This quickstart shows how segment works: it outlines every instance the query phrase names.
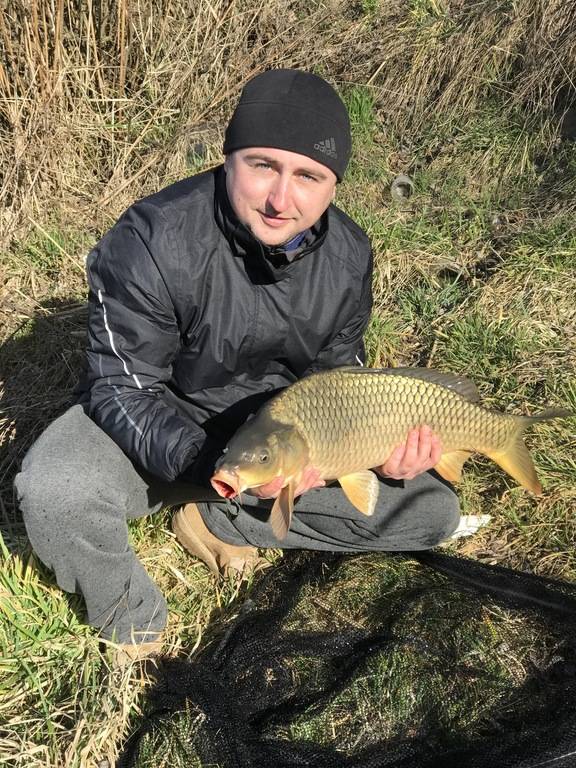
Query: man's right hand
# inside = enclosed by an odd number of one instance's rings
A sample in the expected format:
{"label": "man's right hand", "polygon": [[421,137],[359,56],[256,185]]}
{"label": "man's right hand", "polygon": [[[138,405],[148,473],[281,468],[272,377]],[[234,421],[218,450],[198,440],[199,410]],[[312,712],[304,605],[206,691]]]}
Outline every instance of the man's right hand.
{"label": "man's right hand", "polygon": [[385,463],[375,469],[381,476],[401,480],[412,479],[418,475],[433,468],[439,462],[442,452],[442,447],[440,439],[427,424],[409,431],[406,442],[396,447]]}

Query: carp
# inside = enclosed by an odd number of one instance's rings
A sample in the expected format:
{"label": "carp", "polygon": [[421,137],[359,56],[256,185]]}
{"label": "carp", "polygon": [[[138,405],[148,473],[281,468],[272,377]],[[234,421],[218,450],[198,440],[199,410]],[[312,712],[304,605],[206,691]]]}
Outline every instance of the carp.
{"label": "carp", "polygon": [[532,423],[570,416],[565,409],[548,410],[534,416],[518,416],[482,407],[476,384],[464,377],[427,368],[400,368],[380,369],[345,367],[316,373],[295,382],[269,401],[235,433],[216,465],[211,484],[222,497],[232,498],[251,488],[256,488],[282,476],[284,483],[270,513],[270,523],[277,538],[284,538],[289,528],[294,502],[294,492],[305,468],[314,467],[325,481],[337,481],[352,504],[363,514],[372,515],[377,501],[379,489],[378,476],[370,469],[383,465],[395,447],[404,442],[410,429],[426,424],[442,439],[442,456],[434,468],[447,481],[456,482],[460,479],[463,463],[475,452],[483,454],[495,462],[525,488],[538,495],[542,491],[531,457],[523,440],[523,432]]}

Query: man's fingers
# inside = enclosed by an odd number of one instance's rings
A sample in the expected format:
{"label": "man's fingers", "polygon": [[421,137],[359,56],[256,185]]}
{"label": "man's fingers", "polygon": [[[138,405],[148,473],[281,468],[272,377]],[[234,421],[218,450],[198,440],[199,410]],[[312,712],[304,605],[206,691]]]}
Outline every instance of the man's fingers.
{"label": "man's fingers", "polygon": [[400,471],[400,464],[404,456],[405,448],[405,444],[401,444],[394,449],[385,463],[382,468],[383,472],[387,475],[395,478]]}
{"label": "man's fingers", "polygon": [[432,431],[429,426],[424,425],[419,429],[418,442],[418,446],[417,461],[419,466],[422,466],[430,462],[432,446]]}
{"label": "man's fingers", "polygon": [[282,477],[278,477],[266,484],[253,489],[248,490],[249,493],[260,498],[273,498],[278,495],[283,485],[284,481]]}
{"label": "man's fingers", "polygon": [[436,435],[433,434],[432,439],[432,445],[430,457],[431,465],[430,469],[435,466],[439,461],[441,457],[442,453],[442,446],[440,438]]}
{"label": "man's fingers", "polygon": [[390,458],[386,463],[386,471],[393,477],[397,479],[409,479],[412,472],[419,460],[419,429],[413,429],[409,431],[406,442],[395,450],[391,457],[392,461],[390,464]]}
{"label": "man's fingers", "polygon": [[324,481],[321,482],[303,485],[299,485],[296,490],[294,495],[299,496],[316,487],[321,487],[325,485]]}
{"label": "man's fingers", "polygon": [[405,471],[410,471],[418,463],[420,442],[420,434],[418,429],[412,429],[408,434],[404,456],[401,462],[401,468]]}
{"label": "man's fingers", "polygon": [[441,455],[441,441],[428,425],[421,426],[423,427],[411,429],[404,444],[397,446],[381,469],[385,475],[397,479],[412,479],[419,474],[430,469],[438,463]]}
{"label": "man's fingers", "polygon": [[296,490],[295,495],[300,495],[315,487],[322,487],[326,485],[325,481],[321,479],[318,470],[313,467],[306,467]]}
{"label": "man's fingers", "polygon": [[[295,490],[295,496],[298,496],[314,487],[321,487],[326,485],[325,481],[321,479],[318,470],[313,467],[306,467],[303,472],[300,480]],[[282,488],[287,482],[286,477],[280,476],[264,485],[253,489],[249,489],[249,493],[260,498],[276,498]]]}

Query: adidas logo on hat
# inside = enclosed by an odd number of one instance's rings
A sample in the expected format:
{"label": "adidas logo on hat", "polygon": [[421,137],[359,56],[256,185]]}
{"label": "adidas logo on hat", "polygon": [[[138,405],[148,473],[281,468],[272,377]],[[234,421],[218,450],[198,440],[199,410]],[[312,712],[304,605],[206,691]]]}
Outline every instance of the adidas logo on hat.
{"label": "adidas logo on hat", "polygon": [[323,141],[314,144],[314,149],[334,158],[338,158],[336,150],[335,142],[334,138],[328,138]]}

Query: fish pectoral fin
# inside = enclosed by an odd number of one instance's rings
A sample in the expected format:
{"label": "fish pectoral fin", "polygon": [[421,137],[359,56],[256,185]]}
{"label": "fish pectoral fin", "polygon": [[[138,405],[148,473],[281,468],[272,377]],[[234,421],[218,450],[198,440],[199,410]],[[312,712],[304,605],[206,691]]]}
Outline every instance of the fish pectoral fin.
{"label": "fish pectoral fin", "polygon": [[434,470],[446,480],[450,482],[456,482],[460,481],[464,462],[471,456],[471,452],[463,450],[458,450],[442,454],[438,463],[434,466]]}
{"label": "fish pectoral fin", "polygon": [[362,470],[357,472],[337,478],[345,494],[351,503],[362,513],[369,516],[373,514],[379,494],[379,483],[376,474],[370,470]]}
{"label": "fish pectoral fin", "polygon": [[269,519],[274,535],[279,539],[284,539],[289,529],[294,505],[294,496],[295,486],[292,480],[287,485],[283,487],[275,501],[271,511]]}
{"label": "fish pectoral fin", "polygon": [[542,491],[542,487],[538,479],[532,459],[528,450],[522,438],[521,432],[519,432],[514,439],[504,451],[498,451],[490,452],[486,451],[486,455],[503,469],[525,488],[531,491],[536,495],[541,495]]}

